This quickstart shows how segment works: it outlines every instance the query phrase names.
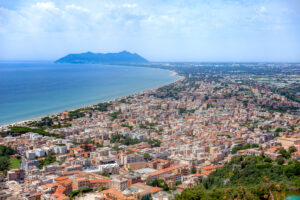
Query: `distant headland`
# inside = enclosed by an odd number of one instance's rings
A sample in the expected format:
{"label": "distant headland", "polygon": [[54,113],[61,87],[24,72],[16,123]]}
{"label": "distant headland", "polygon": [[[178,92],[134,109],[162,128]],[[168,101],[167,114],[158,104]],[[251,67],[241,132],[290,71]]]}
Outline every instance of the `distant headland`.
{"label": "distant headland", "polygon": [[90,52],[75,54],[70,54],[59,59],[54,62],[57,63],[79,63],[77,64],[86,63],[90,63],[94,64],[99,63],[145,63],[150,62],[141,56],[135,53],[131,53],[127,51],[121,51],[123,52],[113,53],[96,53]]}

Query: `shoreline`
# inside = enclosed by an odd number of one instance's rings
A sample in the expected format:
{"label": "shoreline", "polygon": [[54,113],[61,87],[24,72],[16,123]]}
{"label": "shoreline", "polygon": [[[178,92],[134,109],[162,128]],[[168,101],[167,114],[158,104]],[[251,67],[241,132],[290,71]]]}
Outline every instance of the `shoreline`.
{"label": "shoreline", "polygon": [[88,108],[98,104],[101,103],[109,102],[128,97],[133,95],[137,95],[142,94],[148,91],[155,90],[168,85],[173,84],[179,81],[184,80],[184,76],[182,76],[178,75],[176,71],[171,70],[167,69],[155,68],[156,69],[168,71],[172,74],[169,75],[172,76],[178,77],[178,79],[170,83],[165,84],[155,88],[149,89],[144,90],[139,92],[134,93],[124,96],[114,98],[95,103],[96,104],[90,104],[85,106],[81,106],[73,109],[64,110],[64,111],[56,112],[55,113],[41,116],[32,118],[31,119],[18,121],[6,124],[0,124],[0,130],[2,129],[6,129],[11,126],[16,126],[27,125],[25,124],[32,121],[36,121],[48,116],[56,116],[60,114],[65,111],[69,111],[73,111],[84,108]]}

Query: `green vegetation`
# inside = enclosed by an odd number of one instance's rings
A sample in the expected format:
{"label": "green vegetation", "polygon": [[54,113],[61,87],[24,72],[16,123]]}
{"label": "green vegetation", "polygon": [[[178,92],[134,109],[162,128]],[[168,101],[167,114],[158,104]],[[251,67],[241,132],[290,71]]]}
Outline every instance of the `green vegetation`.
{"label": "green vegetation", "polygon": [[279,165],[283,165],[285,161],[284,158],[279,158],[277,159],[276,160],[277,164]]}
{"label": "green vegetation", "polygon": [[24,134],[28,132],[38,133],[39,134],[45,136],[49,136],[59,138],[64,138],[64,136],[53,133],[50,133],[41,128],[42,129],[37,129],[21,126],[12,126],[11,128],[10,126],[10,131],[7,133],[10,135],[19,135]]}
{"label": "green vegetation", "polygon": [[15,150],[12,149],[12,148],[2,145],[0,145],[0,156],[9,156],[15,154]]}
{"label": "green vegetation", "polygon": [[144,159],[149,160],[150,160],[151,157],[149,153],[145,153],[143,154],[144,158]]}
{"label": "green vegetation", "polygon": [[243,150],[251,148],[256,148],[260,146],[257,144],[244,144],[246,145],[238,146],[233,147],[231,153],[234,154],[238,151],[241,150]]}
{"label": "green vegetation", "polygon": [[279,152],[282,156],[283,158],[288,159],[290,158],[292,153],[296,152],[297,150],[295,146],[291,146],[292,147],[289,147],[288,151],[287,151],[283,148],[280,149]]}
{"label": "green vegetation", "polygon": [[120,143],[128,146],[129,145],[133,145],[141,142],[141,141],[135,138],[136,139],[132,139],[128,137],[122,136],[124,135],[117,134],[115,135],[113,135],[110,140],[111,143]]}
{"label": "green vegetation", "polygon": [[101,103],[97,104],[96,109],[97,110],[101,112],[105,112],[108,111],[108,107],[112,105],[111,103],[105,102],[103,103]]}
{"label": "green vegetation", "polygon": [[0,132],[0,136],[3,137],[4,137],[8,136],[8,133],[2,132]]}
{"label": "green vegetation", "polygon": [[131,130],[133,130],[133,126],[130,126],[126,124],[123,124],[120,126],[125,127],[126,127],[130,129]]}
{"label": "green vegetation", "polygon": [[149,139],[141,140],[135,138],[133,139],[129,137],[121,135],[122,134],[115,134],[117,135],[113,135],[110,140],[111,143],[120,143],[128,146],[131,145],[137,144],[142,142],[146,142],[150,145],[151,145],[152,149],[154,147],[159,147],[161,143],[161,141],[159,140],[155,140],[157,139],[153,140]]}
{"label": "green vegetation", "polygon": [[290,158],[290,153],[288,152],[283,148],[282,147],[279,151],[279,152],[282,156],[282,157],[286,159]]}
{"label": "green vegetation", "polygon": [[292,160],[286,165],[279,165],[272,162],[272,160],[264,158],[263,156],[236,156],[231,159],[231,161],[222,167],[213,172],[206,178],[201,180],[199,185],[189,189],[184,190],[181,194],[176,196],[175,200],[222,199],[247,199],[251,200],[262,199],[271,199],[272,195],[276,199],[284,199],[286,192],[294,190],[300,192],[299,187],[300,189],[300,163],[296,160]]}
{"label": "green vegetation", "polygon": [[117,151],[124,149],[117,146],[115,146],[111,148],[114,150]]}
{"label": "green vegetation", "polygon": [[110,174],[106,172],[102,172],[104,173],[99,174],[106,177],[110,177]]}
{"label": "green vegetation", "polygon": [[[299,185],[300,187],[300,181],[298,177],[300,174],[300,162],[293,160],[287,165],[278,165],[267,162],[265,162],[263,156],[234,156],[230,162],[226,164],[221,168],[210,174],[208,178],[203,180],[202,184],[207,188],[230,186],[237,186],[241,184],[246,186],[259,184],[260,182],[265,181],[263,177],[267,177],[271,180],[280,183],[289,184],[294,186]],[[227,179],[227,184],[224,184],[224,180],[226,182]]]}
{"label": "green vegetation", "polygon": [[143,129],[152,129],[159,124],[156,122],[150,122],[152,123],[147,122],[144,124],[139,124],[139,127]]}
{"label": "green vegetation", "polygon": [[216,135],[219,136],[226,136],[227,138],[231,138],[231,136],[230,135],[222,134],[220,135]]}
{"label": "green vegetation", "polygon": [[56,161],[56,157],[52,156],[53,155],[50,155],[46,156],[44,160],[39,160],[38,168],[40,169],[44,168],[42,167],[45,166],[55,162]]}
{"label": "green vegetation", "polygon": [[52,118],[47,116],[48,117],[45,117],[40,120],[30,122],[28,125],[32,127],[36,127],[45,129],[48,128],[55,129],[53,128],[58,128],[69,127],[73,125],[70,123],[68,123],[64,121],[63,123],[59,122],[56,124],[54,124],[54,120],[57,120],[57,117]]}
{"label": "green vegetation", "polygon": [[2,145],[0,145],[0,171],[5,171],[9,169],[13,169],[21,167],[20,166],[20,159],[16,158],[10,158],[11,155],[15,154],[15,152],[12,148]]}
{"label": "green vegetation", "polygon": [[289,111],[293,111],[292,112],[299,110],[297,109],[299,108],[291,106],[289,107],[281,106],[277,105],[279,106],[270,105],[261,104],[256,106],[259,106],[264,109],[268,110],[272,112],[278,112],[285,113]]}
{"label": "green vegetation", "polygon": [[130,101],[129,101],[126,99],[122,99],[118,101],[120,102],[119,103],[131,104]]}
{"label": "green vegetation", "polygon": [[290,154],[296,152],[297,150],[298,149],[294,146],[290,146],[288,150],[288,151]]}
{"label": "green vegetation", "polygon": [[0,171],[5,171],[9,169],[10,163],[9,157],[5,156],[1,156],[0,159]]}
{"label": "green vegetation", "polygon": [[117,119],[119,115],[120,113],[121,115],[121,110],[117,111],[116,111],[111,114],[110,113],[110,117],[114,118],[112,119]]}
{"label": "green vegetation", "polygon": [[159,135],[162,135],[162,132],[165,130],[161,128],[157,130],[156,129],[156,133]]}
{"label": "green vegetation", "polygon": [[78,110],[70,111],[69,114],[69,119],[71,120],[83,117],[85,116],[84,112],[80,109],[76,109]]}
{"label": "green vegetation", "polygon": [[19,169],[21,164],[21,159],[15,158],[10,158],[9,162],[10,160],[10,163],[9,168],[12,169]]}
{"label": "green vegetation", "polygon": [[86,193],[88,193],[94,190],[91,188],[84,188],[82,189],[73,191],[68,195],[70,199],[71,200],[75,199],[75,198],[81,194]]}
{"label": "green vegetation", "polygon": [[145,142],[147,142],[150,146],[151,144],[151,148],[156,147],[160,147],[161,143],[161,141],[156,139],[152,140],[150,139],[146,139]]}
{"label": "green vegetation", "polygon": [[271,129],[272,128],[271,125],[265,125],[258,127],[261,129],[259,130],[264,130],[269,132]]}
{"label": "green vegetation", "polygon": [[95,143],[96,147],[103,147],[103,145],[97,142]]}
{"label": "green vegetation", "polygon": [[183,108],[179,108],[178,110],[179,114],[185,114],[183,113],[187,114],[190,113],[194,113],[195,111],[195,109],[187,110],[189,109]]}
{"label": "green vegetation", "polygon": [[163,179],[155,179],[154,181],[150,182],[147,183],[147,185],[154,187],[158,187],[163,188],[164,191],[169,191],[170,189],[168,185],[167,185]]}
{"label": "green vegetation", "polygon": [[286,130],[286,129],[278,127],[278,128],[275,129],[276,134],[277,133],[281,132],[285,132]]}
{"label": "green vegetation", "polygon": [[264,200],[269,199],[284,200],[288,190],[284,185],[277,185],[271,182],[272,183],[263,183],[259,185],[247,187],[247,186],[232,187],[224,188],[216,188],[209,190],[205,189],[202,185],[198,185],[192,188],[186,189],[179,195],[176,195],[175,200],[210,200],[208,199],[217,200],[221,199],[228,200],[234,200],[232,199],[241,200]]}

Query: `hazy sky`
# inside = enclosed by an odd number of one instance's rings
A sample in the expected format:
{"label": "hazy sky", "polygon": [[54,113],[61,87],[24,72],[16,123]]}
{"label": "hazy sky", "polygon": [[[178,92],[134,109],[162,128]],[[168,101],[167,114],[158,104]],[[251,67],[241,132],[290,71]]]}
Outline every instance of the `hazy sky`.
{"label": "hazy sky", "polygon": [[40,0],[0,0],[0,60],[54,60],[69,53],[76,53],[89,51],[96,52],[115,52],[126,50],[137,53],[152,61],[279,61],[300,62],[300,0],[151,0],[50,0],[46,1]]}

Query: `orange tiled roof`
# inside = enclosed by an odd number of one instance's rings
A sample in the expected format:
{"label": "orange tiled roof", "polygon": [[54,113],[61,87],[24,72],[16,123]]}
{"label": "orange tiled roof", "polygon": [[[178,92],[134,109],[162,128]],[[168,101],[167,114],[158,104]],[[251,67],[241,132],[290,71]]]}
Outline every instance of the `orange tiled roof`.
{"label": "orange tiled roof", "polygon": [[275,146],[277,147],[273,147],[271,148],[265,150],[269,152],[274,152],[280,149],[282,147],[279,146]]}
{"label": "orange tiled roof", "polygon": [[222,165],[217,165],[213,166],[208,166],[200,167],[202,170],[207,171],[212,170],[216,170],[218,168],[222,167]]}
{"label": "orange tiled roof", "polygon": [[109,188],[111,189],[103,190],[101,193],[108,195],[112,195],[115,196],[118,200],[122,200],[127,198],[119,191],[114,188]]}
{"label": "orange tiled roof", "polygon": [[62,186],[60,186],[56,189],[55,193],[54,193],[50,196],[54,196],[56,200],[67,200],[70,198],[68,197],[63,193],[66,191],[66,188]]}
{"label": "orange tiled roof", "polygon": [[164,190],[162,188],[158,187],[153,187],[151,193],[155,193],[159,191]]}
{"label": "orange tiled roof", "polygon": [[212,171],[202,171],[201,174],[208,176]]}
{"label": "orange tiled roof", "polygon": [[171,166],[171,167],[156,171],[149,174],[150,176],[154,176],[162,174],[167,172],[171,172],[171,171],[184,167],[188,166],[185,164],[180,164],[182,165]]}
{"label": "orange tiled roof", "polygon": [[59,181],[59,183],[63,185],[67,185],[72,183],[70,179],[66,179],[66,180]]}
{"label": "orange tiled roof", "polygon": [[195,173],[197,174],[193,174],[197,177],[203,177],[203,175],[201,174]]}
{"label": "orange tiled roof", "polygon": [[49,188],[57,187],[58,185],[59,184],[55,182],[55,183],[46,184],[41,186],[43,190],[45,190]]}
{"label": "orange tiled roof", "polygon": [[185,116],[185,119],[200,119],[200,117],[192,116]]}
{"label": "orange tiled roof", "polygon": [[127,148],[130,150],[136,152],[141,152],[139,150],[131,148]]}
{"label": "orange tiled roof", "polygon": [[56,193],[59,194],[63,194],[66,190],[66,188],[62,186],[59,186],[56,190],[54,194]]}
{"label": "orange tiled roof", "polygon": [[129,172],[128,172],[122,168],[119,168],[120,171],[126,174],[129,174]]}
{"label": "orange tiled roof", "polygon": [[69,177],[67,176],[63,176],[55,178],[55,181],[59,181],[69,179]]}

